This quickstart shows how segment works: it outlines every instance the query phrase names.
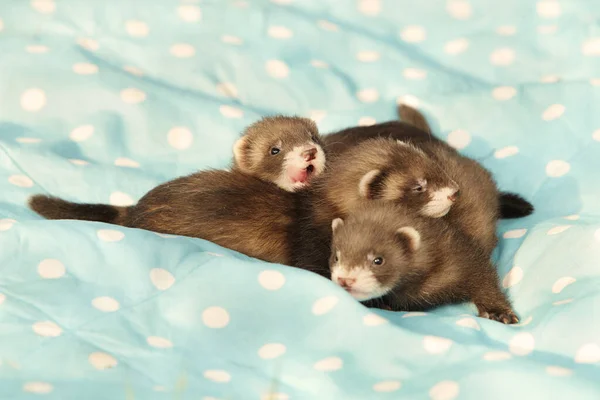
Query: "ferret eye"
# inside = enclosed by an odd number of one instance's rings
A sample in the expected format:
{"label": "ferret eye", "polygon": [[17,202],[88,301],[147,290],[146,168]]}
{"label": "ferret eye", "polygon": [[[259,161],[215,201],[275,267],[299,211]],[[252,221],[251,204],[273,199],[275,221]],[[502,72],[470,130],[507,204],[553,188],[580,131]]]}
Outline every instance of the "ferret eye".
{"label": "ferret eye", "polygon": [[280,149],[276,147],[272,147],[270,151],[271,156],[272,155],[276,155],[280,153]]}
{"label": "ferret eye", "polygon": [[334,258],[335,262],[338,262],[339,260],[338,256],[336,255]]}
{"label": "ferret eye", "polygon": [[383,264],[384,260],[382,259],[384,258],[378,257],[374,259],[373,262],[374,265],[378,265],[378,266]]}
{"label": "ferret eye", "polygon": [[422,185],[417,185],[412,188],[412,190],[415,192],[423,192],[425,191],[425,187]]}

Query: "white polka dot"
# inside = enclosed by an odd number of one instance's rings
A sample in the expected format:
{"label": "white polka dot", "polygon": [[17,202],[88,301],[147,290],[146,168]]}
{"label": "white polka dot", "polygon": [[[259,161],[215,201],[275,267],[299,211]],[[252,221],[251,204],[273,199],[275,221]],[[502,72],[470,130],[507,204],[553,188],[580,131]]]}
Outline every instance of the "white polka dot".
{"label": "white polka dot", "polygon": [[500,26],[496,29],[496,33],[502,36],[511,36],[517,33],[517,28],[514,26],[510,25],[506,25],[504,26]]}
{"label": "white polka dot", "polygon": [[579,220],[580,218],[580,216],[576,214],[572,215],[571,215],[563,217],[564,219],[571,220]]}
{"label": "white polka dot", "polygon": [[0,33],[4,28],[4,23],[2,19],[0,17]]}
{"label": "white polka dot", "polygon": [[560,77],[556,75],[544,75],[546,76],[542,76],[540,80],[541,83],[555,83],[559,81],[560,79]]}
{"label": "white polka dot", "polygon": [[472,15],[472,8],[469,2],[464,0],[448,0],[446,8],[447,12],[454,18],[460,20],[464,20],[469,19]]}
{"label": "white polka dot", "polygon": [[378,15],[381,11],[381,4],[380,0],[359,0],[358,3],[358,10],[363,14],[369,16],[373,16]]}
{"label": "white polka dot", "polygon": [[126,235],[122,232],[117,230],[107,229],[101,229],[97,231],[97,235],[100,240],[108,242],[116,242],[122,240],[125,236]]}
{"label": "white polka dot", "polygon": [[341,369],[343,365],[343,360],[338,357],[329,357],[316,362],[313,366],[315,370],[327,372],[335,371]]}
{"label": "white polka dot", "polygon": [[522,280],[524,273],[523,269],[517,266],[514,266],[507,274],[504,278],[503,281],[503,287],[505,288],[509,288],[516,285],[517,284]]}
{"label": "white polka dot", "polygon": [[309,113],[309,118],[316,122],[317,123],[321,122],[326,116],[327,115],[326,111],[322,110],[310,110]]}
{"label": "white polka dot", "polygon": [[150,272],[150,279],[154,286],[158,289],[162,291],[169,289],[175,282],[175,277],[168,271],[164,269],[160,268],[153,268]]}
{"label": "white polka dot", "polygon": [[95,368],[99,370],[103,370],[113,368],[117,366],[117,360],[112,356],[106,353],[100,352],[94,352],[89,355],[88,358],[89,363]]}
{"label": "white polka dot", "polygon": [[403,70],[403,75],[406,79],[415,80],[419,80],[423,79],[427,76],[427,72],[425,70],[414,68],[407,68]]}
{"label": "white polka dot", "polygon": [[28,53],[35,54],[44,54],[50,51],[49,47],[42,45],[28,45],[27,47],[26,45],[26,50]]}
{"label": "white polka dot", "polygon": [[587,40],[582,44],[581,49],[583,55],[588,56],[600,56],[600,38],[592,38]]}
{"label": "white polka dot", "polygon": [[230,320],[229,314],[224,308],[220,307],[213,306],[208,308],[203,311],[202,316],[203,321],[206,326],[217,329],[222,328],[228,325]]}
{"label": "white polka dot", "polygon": [[72,130],[69,136],[71,140],[76,142],[80,142],[84,141],[88,139],[93,135],[94,131],[94,127],[91,125],[83,125],[78,127],[77,127]]}
{"label": "white polka dot", "polygon": [[282,5],[288,5],[294,2],[292,1],[294,0],[271,0],[271,2]]}
{"label": "white polka dot", "polygon": [[155,391],[160,392],[165,392],[166,390],[167,389],[163,386],[158,386],[158,385],[151,388]]}
{"label": "white polka dot", "polygon": [[39,111],[44,108],[47,102],[46,95],[44,91],[38,88],[31,88],[22,93],[20,100],[21,107],[26,111],[31,112],[35,112]]}
{"label": "white polka dot", "polygon": [[116,191],[112,193],[109,198],[109,203],[114,206],[121,206],[125,207],[130,206],[135,204],[135,202],[131,196],[125,193]]}
{"label": "white polka dot", "polygon": [[221,105],[219,109],[221,114],[225,117],[228,118],[242,118],[244,114],[243,110],[239,108],[227,105]]}
{"label": "white polka dot", "polygon": [[278,290],[285,284],[285,277],[281,272],[273,270],[266,270],[259,273],[258,280],[261,286],[266,289],[271,291]]}
{"label": "white polka dot", "polygon": [[238,90],[234,83],[227,82],[221,82],[216,85],[216,88],[219,93],[224,96],[231,98],[237,98],[238,96]]}
{"label": "white polka dot", "polygon": [[31,3],[32,8],[36,11],[43,14],[53,14],[56,9],[56,3],[52,0],[32,0]]}
{"label": "white polka dot", "polygon": [[12,228],[12,227],[16,222],[16,220],[12,219],[0,219],[0,231],[6,231]]}
{"label": "white polka dot", "polygon": [[385,324],[389,322],[388,320],[374,313],[366,314],[363,318],[363,324],[367,326],[377,326]]}
{"label": "white polka dot", "polygon": [[81,38],[77,40],[78,45],[90,51],[96,51],[99,49],[99,45],[97,41],[93,39],[87,38]]}
{"label": "white polka dot", "polygon": [[178,58],[189,58],[194,56],[196,52],[195,48],[192,45],[184,43],[177,43],[179,44],[175,44],[170,47],[170,53],[174,56]]}
{"label": "white polka dot", "polygon": [[93,307],[101,311],[106,312],[113,312],[117,311],[120,307],[119,302],[113,298],[106,296],[101,297],[93,298],[92,303]]}
{"label": "white polka dot", "polygon": [[28,382],[23,385],[23,391],[36,394],[47,394],[52,392],[53,390],[53,385],[50,384],[45,382]]}
{"label": "white polka dot", "polygon": [[240,38],[236,36],[230,35],[224,35],[221,37],[221,41],[227,44],[238,45],[239,45],[243,44],[243,40]]}
{"label": "white polka dot", "polygon": [[174,148],[179,150],[183,150],[189,148],[193,141],[193,134],[188,128],[179,126],[170,129],[167,135],[167,139],[170,146]]}
{"label": "white polka dot", "polygon": [[453,147],[457,149],[462,149],[468,146],[471,141],[470,133],[462,129],[458,129],[449,133],[447,140],[448,144]]}
{"label": "white polka dot", "polygon": [[329,66],[329,64],[321,60],[311,60],[311,65],[316,68],[322,68],[320,69],[328,68]]}
{"label": "white polka dot", "polygon": [[361,117],[358,122],[358,125],[361,126],[371,126],[376,124],[378,122],[372,117],[364,116],[366,117]]}
{"label": "white polka dot", "polygon": [[460,390],[459,384],[454,381],[442,381],[433,386],[429,391],[429,395],[431,400],[451,400],[455,399],[458,395]]}
{"label": "white polka dot", "polygon": [[532,322],[533,318],[532,316],[529,316],[517,324],[514,324],[510,326],[512,327],[521,327],[529,325]]}
{"label": "white polka dot", "polygon": [[325,30],[332,31],[338,31],[339,29],[339,27],[335,24],[329,21],[325,20],[319,20],[317,23],[319,27]]}
{"label": "white polka dot", "polygon": [[62,277],[66,273],[66,269],[62,262],[58,260],[54,259],[43,259],[38,265],[38,273],[42,278],[47,279],[56,279]]}
{"label": "white polka dot", "polygon": [[30,178],[24,175],[12,175],[8,178],[8,182],[14,185],[19,187],[28,188],[33,187],[34,183]]}
{"label": "white polka dot", "polygon": [[514,61],[516,57],[515,51],[510,48],[501,48],[493,51],[490,55],[489,59],[491,64],[497,66],[506,66],[511,65]]}
{"label": "white polka dot", "polygon": [[357,61],[358,60],[362,62],[374,62],[380,59],[380,53],[376,51],[361,51],[356,54]]}
{"label": "white polka dot", "polygon": [[425,312],[405,312],[402,316],[402,318],[409,318],[416,317],[427,316],[427,313]]}
{"label": "white polka dot", "polygon": [[553,284],[552,288],[552,292],[556,294],[560,293],[564,288],[573,283],[576,282],[576,279],[572,277],[567,276],[559,279]]}
{"label": "white polka dot", "polygon": [[19,137],[15,139],[18,143],[28,144],[32,144],[39,143],[43,140],[39,138],[25,137]]}
{"label": "white polka dot", "polygon": [[570,169],[570,165],[568,162],[561,160],[554,160],[549,162],[546,166],[546,174],[550,177],[560,177],[568,173]]}
{"label": "white polka dot", "polygon": [[518,147],[514,146],[509,146],[498,150],[494,153],[494,157],[500,159],[506,158],[514,155],[518,154],[519,150]]}
{"label": "white polka dot", "polygon": [[553,306],[558,306],[566,304],[568,304],[574,301],[573,297],[568,299],[566,299],[553,302]]}
{"label": "white polka dot", "polygon": [[556,33],[558,29],[558,26],[556,25],[542,25],[537,28],[538,33],[546,35]]}
{"label": "white polka dot", "polygon": [[115,166],[128,167],[133,168],[137,168],[141,165],[139,163],[135,161],[128,158],[120,157],[115,160],[114,163]]}
{"label": "white polka dot", "polygon": [[538,15],[543,18],[556,18],[560,16],[562,10],[559,2],[555,0],[544,0],[538,1],[536,7]]}
{"label": "white polka dot", "polygon": [[550,106],[543,112],[542,117],[542,119],[546,121],[551,121],[556,119],[562,116],[565,111],[565,106],[561,104],[554,104]]}
{"label": "white polka dot", "polygon": [[389,381],[382,381],[377,383],[373,385],[373,390],[377,392],[391,392],[399,390],[401,386],[401,382],[399,381],[391,380]]}
{"label": "white polka dot", "polygon": [[259,357],[263,359],[274,359],[279,357],[286,353],[286,346],[280,343],[270,343],[261,347],[258,352]]}
{"label": "white polka dot", "polygon": [[590,84],[593,86],[600,86],[600,78],[594,78],[590,79]]}
{"label": "white polka dot", "polygon": [[62,329],[55,323],[51,321],[41,321],[33,324],[32,328],[35,333],[41,336],[48,337],[57,337],[61,335]]}
{"label": "white polka dot", "polygon": [[517,334],[510,340],[509,345],[510,352],[516,355],[523,356],[527,355],[533,351],[535,346],[535,340],[532,334],[527,332],[523,332]]}
{"label": "white polka dot", "polygon": [[411,43],[418,43],[424,41],[426,38],[426,32],[424,28],[420,26],[415,25],[407,26],[401,30],[400,35],[401,39],[406,42]]}
{"label": "white polka dot", "polygon": [[470,328],[478,330],[480,330],[480,327],[476,320],[472,318],[468,317],[460,319],[456,323],[456,325],[463,327]]}
{"label": "white polka dot", "polygon": [[592,135],[593,140],[598,141],[600,141],[600,129],[596,130],[595,130]]}
{"label": "white polka dot", "polygon": [[312,307],[312,313],[319,316],[325,314],[329,312],[338,304],[339,300],[336,296],[325,296],[315,301]]}
{"label": "white polka dot", "polygon": [[483,355],[483,359],[487,361],[501,361],[510,359],[512,356],[510,353],[502,351],[492,351],[488,352]]}
{"label": "white polka dot", "polygon": [[503,87],[498,87],[493,89],[492,94],[493,98],[500,101],[505,101],[510,99],[516,95],[517,91],[514,87],[506,86],[501,86]]}
{"label": "white polka dot", "polygon": [[[5,295],[1,293],[0,294],[0,305],[3,304],[6,299],[6,295]],[[0,364],[1,366],[1,362],[0,360]]]}
{"label": "white polka dot", "polygon": [[368,89],[363,89],[357,92],[356,94],[358,98],[361,102],[367,103],[376,102],[379,98],[379,93],[377,89],[371,88],[366,88]]}
{"label": "white polka dot", "polygon": [[274,393],[269,393],[262,396],[260,400],[289,400],[290,396],[284,393],[276,392],[272,392]]}
{"label": "white polka dot", "polygon": [[595,240],[600,242],[600,229],[597,229],[594,234],[594,238]]}
{"label": "white polka dot", "polygon": [[397,97],[396,101],[397,105],[406,105],[414,108],[418,108],[420,105],[420,101],[416,96],[410,95],[405,95]]}
{"label": "white polka dot", "polygon": [[145,22],[137,20],[128,20],[125,24],[125,28],[127,32],[130,36],[137,37],[144,37],[148,36],[149,32],[149,27]]}
{"label": "white polka dot", "polygon": [[225,371],[221,370],[208,370],[203,373],[205,378],[214,382],[221,383],[225,383],[230,382],[231,378],[230,374]]}
{"label": "white polka dot", "polygon": [[293,36],[293,32],[288,28],[283,26],[270,26],[268,29],[268,35],[273,38],[280,39],[288,39],[292,37]]}
{"label": "white polka dot", "polygon": [[558,366],[547,366],[546,369],[546,373],[552,376],[558,377],[562,377],[569,376],[573,374],[573,370],[565,368]]}
{"label": "white polka dot", "polygon": [[69,163],[70,161],[72,164],[81,166],[88,165],[89,163],[88,161],[77,159],[69,159]]}
{"label": "white polka dot", "polygon": [[425,351],[431,354],[440,354],[444,353],[449,350],[453,342],[449,339],[435,336],[425,336],[423,340],[423,344]]}
{"label": "white polka dot", "polygon": [[165,338],[156,336],[148,336],[146,340],[149,345],[153,347],[160,348],[171,348],[173,347],[173,343],[169,340]]}
{"label": "white polka dot", "polygon": [[444,49],[445,52],[450,55],[456,55],[460,54],[464,52],[468,49],[469,45],[469,41],[467,39],[463,38],[459,38],[448,42],[445,44]]}
{"label": "white polka dot", "polygon": [[514,229],[516,230],[511,230],[506,232],[503,234],[503,238],[508,239],[512,239],[519,238],[523,236],[527,233],[527,229]]}
{"label": "white polka dot", "polygon": [[144,75],[144,71],[139,68],[134,66],[125,66],[124,65],[123,70],[131,74],[139,77]]}
{"label": "white polka dot", "polygon": [[289,68],[285,62],[278,60],[270,60],[266,62],[265,67],[267,72],[271,77],[280,79],[285,78],[289,75]]}
{"label": "white polka dot", "polygon": [[576,353],[575,360],[576,363],[591,364],[600,362],[600,346],[595,343],[587,343],[579,348]]}
{"label": "white polka dot", "polygon": [[134,88],[127,88],[120,91],[120,96],[123,102],[130,104],[135,104],[143,102],[146,98],[146,93],[140,89]]}
{"label": "white polka dot", "polygon": [[87,75],[96,74],[97,73],[99,69],[97,65],[89,63],[77,63],[72,66],[73,73],[74,72],[77,74],[83,75]]}
{"label": "white polka dot", "polygon": [[186,22],[197,22],[201,20],[202,14],[200,7],[192,5],[182,5],[177,8],[177,13],[179,18]]}

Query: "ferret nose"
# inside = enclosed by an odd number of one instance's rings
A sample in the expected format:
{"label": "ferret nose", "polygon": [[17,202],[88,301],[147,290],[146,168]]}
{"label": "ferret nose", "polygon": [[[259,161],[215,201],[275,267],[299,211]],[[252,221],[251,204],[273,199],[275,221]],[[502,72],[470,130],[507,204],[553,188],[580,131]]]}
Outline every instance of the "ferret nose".
{"label": "ferret nose", "polygon": [[312,148],[306,150],[302,152],[302,157],[303,157],[305,161],[311,161],[315,159],[317,153],[317,149],[316,147],[312,147]]}
{"label": "ferret nose", "polygon": [[449,201],[455,202],[457,198],[459,195],[459,190],[456,190],[456,191],[447,197]]}
{"label": "ferret nose", "polygon": [[356,279],[352,278],[338,278],[337,280],[339,284],[342,288],[350,288],[356,281]]}

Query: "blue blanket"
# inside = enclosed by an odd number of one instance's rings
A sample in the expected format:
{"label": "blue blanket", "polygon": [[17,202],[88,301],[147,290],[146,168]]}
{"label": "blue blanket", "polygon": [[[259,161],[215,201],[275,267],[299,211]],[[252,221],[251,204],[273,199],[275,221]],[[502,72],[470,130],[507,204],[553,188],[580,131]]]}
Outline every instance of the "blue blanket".
{"label": "blue blanket", "polygon": [[[264,400],[365,399],[600,399],[600,184],[600,113],[600,10],[593,0],[430,0],[180,0],[54,0],[2,1],[0,7],[0,399],[260,399]],[[129,205],[160,182],[204,168],[225,168],[230,162],[232,144],[244,127],[264,115],[279,113],[311,116],[323,132],[394,119],[396,100],[418,106],[432,121],[437,135],[492,170],[501,189],[514,191],[533,201],[537,212],[529,218],[502,222],[497,233],[502,237],[495,256],[501,278],[522,321],[517,327],[478,318],[471,304],[447,307],[424,313],[394,313],[367,309],[329,281],[304,271],[254,260],[205,241],[89,222],[44,221],[25,207],[28,196],[43,192],[77,201]]]}

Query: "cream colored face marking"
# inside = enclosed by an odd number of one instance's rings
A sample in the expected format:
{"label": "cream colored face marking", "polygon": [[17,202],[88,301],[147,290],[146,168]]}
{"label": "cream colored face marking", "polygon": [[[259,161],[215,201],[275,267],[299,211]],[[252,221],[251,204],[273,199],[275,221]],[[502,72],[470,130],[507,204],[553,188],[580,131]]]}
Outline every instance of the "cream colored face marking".
{"label": "cream colored face marking", "polygon": [[[354,298],[360,301],[364,301],[382,296],[387,293],[390,289],[382,286],[367,265],[350,267],[347,266],[341,262],[341,253],[337,251],[338,262],[333,266],[331,276],[332,281],[341,286],[341,279],[346,280],[354,280],[354,281],[347,290]],[[370,264],[370,260],[365,262]]]}
{"label": "cream colored face marking", "polygon": [[[322,173],[325,167],[325,156],[321,146],[311,141],[303,146],[297,146],[295,147],[285,155],[280,176],[278,178],[275,183],[280,187],[287,191],[294,191],[303,187],[307,186],[308,182],[293,182],[291,178],[289,177],[290,171],[306,169],[310,164],[314,168],[311,174],[313,177]],[[302,153],[312,148],[316,148],[317,151],[314,159],[310,161],[306,161]]]}
{"label": "cream colored face marking", "polygon": [[449,187],[445,187],[436,191],[432,193],[432,199],[423,207],[421,211],[423,215],[430,217],[437,218],[442,217],[447,214],[450,210],[451,206],[453,205],[453,201],[448,198],[455,194],[457,190]]}

